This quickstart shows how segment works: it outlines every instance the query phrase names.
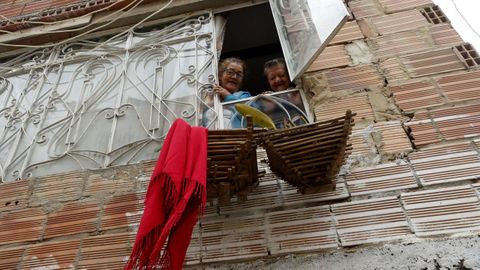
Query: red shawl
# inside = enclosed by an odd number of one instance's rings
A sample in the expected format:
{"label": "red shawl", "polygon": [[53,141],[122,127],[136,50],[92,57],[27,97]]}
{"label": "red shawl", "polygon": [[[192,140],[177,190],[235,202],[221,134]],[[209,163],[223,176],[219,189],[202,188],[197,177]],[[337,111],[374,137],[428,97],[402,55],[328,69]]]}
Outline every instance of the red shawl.
{"label": "red shawl", "polygon": [[177,119],[171,127],[162,148],[158,161],[151,177],[146,196],[144,211],[137,234],[136,240],[129,260],[124,269],[181,269],[191,237],[192,232],[197,220],[198,211],[203,212],[206,200],[207,134],[207,129],[200,127],[191,127],[183,120]]}

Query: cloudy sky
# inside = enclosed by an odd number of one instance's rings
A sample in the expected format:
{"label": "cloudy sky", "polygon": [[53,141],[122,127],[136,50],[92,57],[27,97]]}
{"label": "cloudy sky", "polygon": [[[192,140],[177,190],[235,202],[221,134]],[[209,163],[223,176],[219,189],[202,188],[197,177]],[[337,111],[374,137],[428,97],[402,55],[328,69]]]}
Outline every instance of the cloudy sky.
{"label": "cloudy sky", "polygon": [[444,12],[450,20],[452,25],[465,41],[471,43],[475,47],[477,52],[480,52],[480,0],[433,0]]}

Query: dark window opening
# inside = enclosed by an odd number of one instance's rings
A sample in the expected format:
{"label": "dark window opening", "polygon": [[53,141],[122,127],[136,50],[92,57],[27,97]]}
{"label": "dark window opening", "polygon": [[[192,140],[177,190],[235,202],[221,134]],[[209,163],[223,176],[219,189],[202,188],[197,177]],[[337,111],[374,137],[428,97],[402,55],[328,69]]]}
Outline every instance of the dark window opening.
{"label": "dark window opening", "polygon": [[283,57],[282,49],[280,43],[269,4],[262,4],[234,10],[221,14],[227,17],[227,21],[224,40],[220,59],[231,57],[238,57],[246,61],[247,67],[247,72],[244,80],[242,89],[248,91],[253,95],[257,95],[270,89],[263,73],[263,64],[267,61],[277,57]]}

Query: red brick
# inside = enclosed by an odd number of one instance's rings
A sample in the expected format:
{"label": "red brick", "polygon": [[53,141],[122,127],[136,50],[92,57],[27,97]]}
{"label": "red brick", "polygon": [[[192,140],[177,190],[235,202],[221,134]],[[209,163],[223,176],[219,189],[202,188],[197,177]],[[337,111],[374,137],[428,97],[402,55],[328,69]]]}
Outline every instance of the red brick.
{"label": "red brick", "polygon": [[416,235],[421,236],[441,235],[454,233],[480,231],[480,204],[474,190],[471,186],[460,186],[434,190],[421,191],[417,192],[402,194],[401,198],[408,217],[411,222]]}
{"label": "red brick", "polygon": [[340,43],[344,43],[358,39],[360,39],[364,38],[364,37],[356,21],[350,21],[345,23],[345,24],[334,37],[329,44],[331,45]]}
{"label": "red brick", "polygon": [[[16,1],[14,0],[4,0],[0,2],[0,8],[5,6],[9,6],[13,4],[15,4]],[[21,1],[23,0],[18,0]]]}
{"label": "red brick", "polygon": [[414,188],[418,187],[413,174],[407,163],[403,162],[398,164],[394,163],[383,164],[371,167],[354,169],[346,178],[347,184],[352,195],[361,195],[396,190]]}
{"label": "red brick", "polygon": [[372,26],[370,20],[366,19],[359,19],[361,20],[357,20],[358,25],[362,33],[366,38],[370,38],[378,36],[378,35],[374,29],[373,24]]}
{"label": "red brick", "polygon": [[150,177],[153,172],[155,165],[157,161],[155,160],[151,160],[149,161],[144,161],[141,163],[142,169],[142,174],[145,176]]}
{"label": "red brick", "polygon": [[473,71],[471,72],[465,72],[460,74],[456,74],[442,77],[437,79],[440,87],[443,92],[446,96],[448,100],[454,102],[458,101],[479,100],[480,98],[480,71]]}
{"label": "red brick", "polygon": [[428,6],[433,4],[431,0],[400,0],[402,1],[394,0],[379,0],[380,3],[388,13],[398,12],[401,11],[411,9],[418,7]]}
{"label": "red brick", "polygon": [[224,261],[234,259],[243,259],[261,257],[267,255],[267,245],[265,237],[265,218],[261,215],[252,215],[235,218],[231,217],[221,218],[213,220],[203,221],[201,229],[202,245],[202,262],[213,262]]}
{"label": "red brick", "polygon": [[426,145],[433,143],[437,143],[441,141],[441,138],[437,130],[433,124],[430,120],[426,120],[420,121],[409,122],[404,125],[408,126],[411,130],[411,134],[413,137],[413,141],[416,146]]}
{"label": "red brick", "polygon": [[414,116],[412,120],[415,121],[426,120],[430,120],[430,114],[427,112],[415,112]]}
{"label": "red brick", "polygon": [[370,39],[369,43],[376,57],[380,59],[383,59],[414,52],[427,51],[432,48],[430,43],[431,41],[423,37],[416,32],[411,31],[393,34],[392,34]]}
{"label": "red brick", "polygon": [[390,87],[393,92],[396,104],[404,111],[409,112],[430,107],[444,104],[445,102],[436,87],[432,82],[428,81],[416,81],[412,82],[409,82]]}
{"label": "red brick", "polygon": [[109,193],[122,193],[135,190],[136,179],[137,175],[130,175],[130,173],[119,168],[109,169],[93,173],[88,178],[84,195],[95,195],[102,196]]}
{"label": "red brick", "polygon": [[341,241],[341,246],[349,246],[367,243],[371,243],[399,239],[403,239],[412,236],[406,217],[402,210],[399,200],[394,197],[387,197],[379,199],[373,199],[344,203],[331,205],[336,224],[336,228]]}
{"label": "red brick", "polygon": [[328,82],[331,91],[338,91],[342,90],[355,91],[374,88],[383,87],[383,81],[380,75],[373,65],[363,65],[361,66],[338,69],[332,69],[325,72]]}
{"label": "red brick", "polygon": [[338,67],[342,67],[347,66],[352,64],[350,57],[349,57],[344,45],[335,45],[333,46],[327,46],[323,52],[317,57],[308,69],[307,72],[311,72],[326,69]]}
{"label": "red brick", "polygon": [[465,66],[455,54],[451,48],[446,48],[429,52],[405,55],[403,59],[404,64],[410,73],[412,77],[418,77],[443,73],[461,70],[465,70]]}
{"label": "red brick", "polygon": [[459,116],[453,119],[442,121],[436,121],[437,123],[438,129],[440,133],[446,140],[450,140],[461,139],[472,137],[476,137],[480,136],[480,116]]}
{"label": "red brick", "polygon": [[392,154],[407,153],[413,151],[410,140],[405,131],[400,121],[390,121],[386,122],[380,122],[374,124],[374,130],[380,134],[381,142],[378,146],[378,150],[382,153],[388,154]]}
{"label": "red brick", "polygon": [[133,246],[134,236],[128,233],[122,233],[118,234],[108,234],[100,236],[90,237],[87,238],[82,241],[82,245],[80,257],[81,259],[78,264],[78,269],[93,269],[100,270],[123,269],[124,266],[131,252],[131,246]]}
{"label": "red brick", "polygon": [[480,104],[476,104],[472,105],[468,105],[442,109],[432,110],[430,113],[437,127],[439,132],[444,139],[449,140],[461,139],[471,137],[475,137],[480,135]]}
{"label": "red brick", "polygon": [[33,270],[41,268],[54,269],[73,269],[76,261],[77,253],[79,252],[80,244],[80,240],[66,240],[68,241],[46,242],[35,245],[28,248],[23,261],[23,269],[29,269]]}
{"label": "red brick", "polygon": [[105,204],[101,221],[100,230],[126,228],[130,225],[129,222],[132,219],[128,219],[133,215],[138,215],[137,211],[138,212],[143,210],[143,194],[131,193],[127,194],[113,197],[109,202]]}
{"label": "red brick", "polygon": [[80,198],[86,176],[86,172],[72,172],[70,173],[65,173],[52,175],[43,177],[39,177],[33,180],[35,183],[30,201],[31,205],[40,205],[47,202],[58,201],[63,202],[76,200]]}
{"label": "red brick", "polygon": [[283,181],[280,181],[281,195],[283,199],[283,205],[287,206],[294,205],[301,205],[306,203],[323,202],[332,201],[341,199],[345,199],[350,197],[345,181],[340,177],[335,180],[335,184],[336,182],[335,190],[326,192],[315,193],[311,194],[302,194],[298,192],[296,188],[287,183]]}
{"label": "red brick", "polygon": [[49,214],[45,232],[45,238],[49,238],[61,236],[72,235],[89,232],[95,232],[97,228],[99,212],[99,208],[96,202],[81,202],[79,203],[72,203],[65,205],[65,207],[53,213]]}
{"label": "red brick", "polygon": [[[16,17],[17,16],[21,15],[23,8],[24,10],[24,5],[22,4],[18,4],[14,5],[10,5],[0,6],[0,14],[8,18]],[[4,21],[3,17],[0,21]]]}
{"label": "red brick", "polygon": [[402,32],[416,29],[429,26],[428,22],[422,14],[417,10],[410,10],[380,17],[375,17],[370,19],[376,30],[379,35],[383,35]]}
{"label": "red brick", "polygon": [[372,0],[359,0],[357,1],[349,1],[348,5],[349,7],[356,19],[382,15],[384,14],[382,8],[378,5],[376,1]]}
{"label": "red brick", "polygon": [[473,105],[455,106],[448,108],[444,108],[433,110],[430,113],[433,119],[434,118],[441,118],[445,117],[448,118],[452,118],[452,116],[469,117],[474,116],[478,116],[480,113],[480,104],[471,104]]}
{"label": "red brick", "polygon": [[329,248],[338,247],[338,240],[334,228],[334,221],[330,212],[330,206],[322,206],[318,207],[306,207],[301,209],[278,211],[266,214],[266,218],[268,223],[268,243],[270,254],[288,254],[297,251],[310,251],[325,248]]}
{"label": "red brick", "polygon": [[233,198],[229,205],[225,206],[219,207],[219,212],[222,214],[228,214],[245,211],[245,210],[254,211],[262,209],[267,209],[273,207],[282,205],[283,198],[281,195],[281,191],[279,187],[279,182],[276,176],[272,174],[266,174],[265,176],[259,179],[259,186],[249,193],[247,201],[241,201]]}
{"label": "red brick", "polygon": [[24,8],[22,11],[21,15],[28,15],[40,12],[47,8],[50,4],[50,1],[38,1],[34,2],[26,3]]}
{"label": "red brick", "polygon": [[405,81],[411,78],[421,77],[431,75],[435,75],[450,72],[458,71],[466,69],[463,63],[455,54],[452,48],[444,48],[426,52],[413,53],[402,55],[399,57],[387,59],[387,60],[380,63],[382,69],[389,82],[396,81]]}
{"label": "red brick", "polygon": [[43,231],[45,219],[46,217],[43,211],[39,208],[30,208],[22,210],[16,211],[12,211],[0,213],[0,224],[2,224],[2,229],[0,233],[1,244],[5,244],[40,240]]}
{"label": "red brick", "polygon": [[329,102],[316,107],[314,111],[316,117],[316,121],[323,121],[338,117],[344,116],[347,109],[350,109],[352,112],[357,114],[355,117],[355,121],[364,120],[374,120],[374,113],[367,96],[362,94],[361,96],[351,96],[341,99]]}
{"label": "red brick", "polygon": [[459,35],[452,27],[450,24],[443,24],[433,25],[430,27],[430,31],[435,44],[444,46],[447,45],[453,46],[454,45],[462,44],[463,42],[462,38]]}
{"label": "red brick", "polygon": [[389,83],[395,82],[399,82],[408,80],[410,78],[403,66],[403,64],[399,58],[391,58],[380,62],[380,67],[384,75],[387,79]]}
{"label": "red brick", "polygon": [[479,122],[480,114],[480,105],[465,105],[467,106],[462,106],[432,110],[429,113],[431,120],[422,120],[410,122],[405,125],[409,126],[412,130],[412,134],[415,139],[415,145],[423,145],[435,142],[439,142],[441,139],[446,140],[453,140],[479,136],[480,134],[480,126]]}
{"label": "red brick", "polygon": [[56,0],[54,1],[50,1],[48,8],[59,8],[73,5],[74,4],[78,4],[86,1],[76,0]]}
{"label": "red brick", "polygon": [[348,143],[353,145],[352,146],[352,151],[351,156],[367,156],[369,155],[377,152],[375,145],[371,141],[368,131],[364,129],[358,128],[353,128],[352,133],[349,137],[349,139]]}
{"label": "red brick", "polygon": [[9,182],[0,184],[0,212],[16,209],[25,208],[28,202],[29,181],[25,180],[21,180],[19,181]]}
{"label": "red brick", "polygon": [[462,143],[461,144],[447,145],[436,146],[436,147],[423,150],[410,154],[409,159],[419,179],[424,186],[445,183],[456,182],[466,180],[474,180],[480,178],[480,159],[477,153],[470,143]]}
{"label": "red brick", "polygon": [[18,269],[18,267],[23,257],[24,251],[26,250],[27,246],[19,246],[21,247],[5,248],[0,248],[0,269]]}

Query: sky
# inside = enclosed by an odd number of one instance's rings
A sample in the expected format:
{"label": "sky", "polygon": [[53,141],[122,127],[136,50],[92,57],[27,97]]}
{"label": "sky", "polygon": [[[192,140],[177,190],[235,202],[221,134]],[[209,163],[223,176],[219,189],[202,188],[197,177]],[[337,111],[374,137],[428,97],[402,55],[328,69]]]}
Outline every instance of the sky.
{"label": "sky", "polygon": [[460,35],[464,41],[468,42],[474,46],[477,52],[480,52],[480,0],[433,0],[433,2],[439,6],[447,16],[451,22],[452,25]]}

